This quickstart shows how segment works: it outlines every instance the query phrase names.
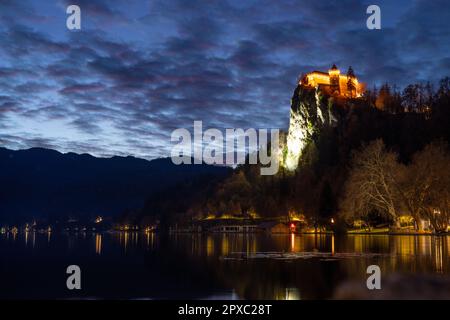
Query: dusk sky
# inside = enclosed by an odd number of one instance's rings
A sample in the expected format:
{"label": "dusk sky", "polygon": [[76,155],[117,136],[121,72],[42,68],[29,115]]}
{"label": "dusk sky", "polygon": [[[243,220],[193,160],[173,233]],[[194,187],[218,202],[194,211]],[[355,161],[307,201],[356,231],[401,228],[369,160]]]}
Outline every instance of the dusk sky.
{"label": "dusk sky", "polygon": [[[402,86],[417,81],[436,81],[450,74],[450,2],[446,0],[411,1],[407,0],[373,1],[342,0],[338,1],[266,0],[253,1],[199,0],[136,0],[118,1],[96,0],[0,0],[0,146],[15,149],[38,147],[52,148],[64,152],[90,153],[97,156],[131,155],[148,159],[170,155],[170,133],[177,128],[191,128],[194,120],[202,120],[205,127],[226,128],[288,128],[290,100],[300,74],[314,70],[327,70],[334,63],[344,71],[351,65],[359,79],[371,87],[386,82]],[[66,7],[75,3],[81,7],[81,31],[71,31],[66,28]],[[369,30],[366,26],[366,9],[372,3],[381,7],[381,30]]]}

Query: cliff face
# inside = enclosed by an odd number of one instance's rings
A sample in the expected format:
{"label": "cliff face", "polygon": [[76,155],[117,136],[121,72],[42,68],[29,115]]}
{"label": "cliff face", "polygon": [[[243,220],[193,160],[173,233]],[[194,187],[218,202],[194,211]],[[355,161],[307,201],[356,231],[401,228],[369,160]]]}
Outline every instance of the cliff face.
{"label": "cliff face", "polygon": [[337,117],[333,114],[334,104],[333,98],[323,93],[318,89],[308,88],[298,85],[294,92],[291,102],[290,117],[290,121],[283,161],[284,167],[290,171],[296,170],[302,154],[308,144],[316,140],[320,133],[321,129],[328,126],[335,126]]}

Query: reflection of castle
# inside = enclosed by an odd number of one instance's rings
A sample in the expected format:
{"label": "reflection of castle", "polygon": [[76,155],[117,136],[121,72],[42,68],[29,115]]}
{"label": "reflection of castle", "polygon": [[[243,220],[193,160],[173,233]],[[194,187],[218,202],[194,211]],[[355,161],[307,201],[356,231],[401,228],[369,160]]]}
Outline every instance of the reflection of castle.
{"label": "reflection of castle", "polygon": [[319,87],[320,90],[325,93],[336,96],[343,96],[349,98],[353,98],[360,97],[364,90],[364,85],[358,82],[358,80],[350,66],[346,75],[342,75],[336,65],[333,65],[331,69],[327,73],[319,71],[315,71],[303,75],[299,83],[299,85],[307,87]]}

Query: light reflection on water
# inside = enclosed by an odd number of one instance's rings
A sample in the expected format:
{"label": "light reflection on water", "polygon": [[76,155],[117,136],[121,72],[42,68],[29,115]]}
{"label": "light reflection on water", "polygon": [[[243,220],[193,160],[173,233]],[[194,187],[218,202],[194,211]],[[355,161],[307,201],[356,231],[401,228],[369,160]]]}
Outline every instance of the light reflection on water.
{"label": "light reflection on water", "polygon": [[95,250],[98,255],[101,255],[102,247],[102,234],[99,233],[95,235]]}
{"label": "light reflection on water", "polygon": [[[326,298],[331,296],[335,287],[344,280],[367,278],[366,269],[369,264],[378,264],[384,273],[413,273],[450,274],[450,237],[422,236],[357,235],[339,236],[322,234],[288,235],[228,234],[173,234],[164,239],[161,235],[150,232],[78,233],[70,234],[24,232],[24,233],[0,235],[0,253],[13,258],[3,262],[1,278],[15,279],[24,268],[23,263],[37,266],[35,277],[54,275],[47,264],[49,260],[56,264],[77,263],[86,268],[95,269],[99,285],[93,289],[97,297],[111,295],[128,298],[135,298],[134,294],[154,298],[168,298],[180,291],[181,298],[188,297],[204,298],[217,296],[224,297],[223,292],[230,298],[277,299]],[[300,259],[284,261],[269,259],[248,259],[252,253],[329,253],[338,259]],[[118,275],[123,283],[117,288],[111,286],[111,278]],[[341,259],[338,254],[352,253],[360,255]],[[236,254],[244,259],[231,260],[225,259]],[[19,297],[28,295],[16,288]],[[103,270],[109,270],[103,277],[97,275]],[[177,285],[190,289],[178,291]]]}
{"label": "light reflection on water", "polygon": [[[340,237],[333,235],[320,234],[288,235],[226,234],[175,234],[170,236],[170,242],[176,247],[182,248],[187,253],[193,256],[222,257],[238,252],[252,253],[263,252],[326,252],[333,254],[338,252],[345,253],[371,253],[390,254],[396,258],[388,260],[392,269],[399,265],[410,265],[410,271],[415,272],[422,264],[424,270],[439,273],[449,273],[449,256],[450,240],[449,236],[377,235],[351,235]],[[129,249],[144,248],[151,251],[157,249],[157,239],[159,235],[153,232],[129,232],[99,233],[91,234],[83,232],[63,235],[66,240],[68,250],[74,249],[81,240],[93,239],[95,253],[101,257],[103,246],[108,245],[119,247],[125,254]],[[36,237],[45,235],[48,244],[52,243],[52,233],[37,234],[36,232],[25,232],[21,233],[2,234],[0,240],[17,243],[22,239],[26,247],[35,248],[36,244]],[[107,244],[102,240],[107,237]],[[41,240],[38,245],[43,245]]]}

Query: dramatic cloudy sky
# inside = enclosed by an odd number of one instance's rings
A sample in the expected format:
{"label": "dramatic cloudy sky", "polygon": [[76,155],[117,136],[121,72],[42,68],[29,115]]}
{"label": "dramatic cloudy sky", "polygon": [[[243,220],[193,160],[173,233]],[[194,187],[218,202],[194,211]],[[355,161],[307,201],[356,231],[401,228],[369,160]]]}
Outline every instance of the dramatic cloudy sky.
{"label": "dramatic cloudy sky", "polygon": [[[401,86],[414,81],[435,81],[450,74],[450,6],[447,0],[334,1],[316,0],[129,0],[123,1],[91,0],[0,0],[0,146],[17,149],[39,146],[102,156],[129,155],[150,158],[169,155],[171,131],[176,128],[191,127],[194,120],[202,120],[207,127],[228,128],[287,128],[291,95],[299,75],[315,69],[326,70],[334,63],[346,70],[351,64],[359,78],[370,86],[387,81]],[[70,4],[80,5],[82,13],[82,31],[66,30],[66,7]],[[381,6],[382,30],[367,30],[366,25],[366,8],[370,3]]]}

